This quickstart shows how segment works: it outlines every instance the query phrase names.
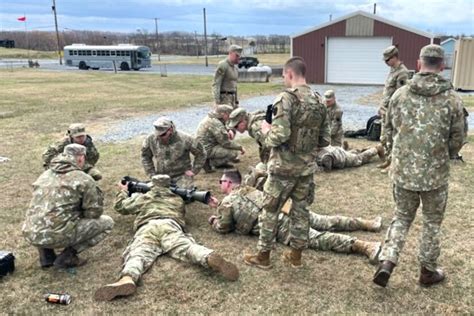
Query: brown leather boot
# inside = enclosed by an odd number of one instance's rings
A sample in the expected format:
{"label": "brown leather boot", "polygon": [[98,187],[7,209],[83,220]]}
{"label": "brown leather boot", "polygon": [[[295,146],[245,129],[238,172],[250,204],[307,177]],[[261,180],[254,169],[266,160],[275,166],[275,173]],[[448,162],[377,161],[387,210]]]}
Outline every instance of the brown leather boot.
{"label": "brown leather boot", "polygon": [[126,275],[120,278],[120,280],[112,284],[105,285],[97,290],[94,295],[95,300],[100,301],[110,301],[116,297],[121,296],[127,296],[131,295],[136,292],[136,287],[135,283],[131,277]]}
{"label": "brown leather boot", "polygon": [[263,269],[267,270],[272,268],[272,266],[270,262],[270,251],[260,251],[256,254],[245,254],[244,257],[244,262],[248,265],[254,266]]}
{"label": "brown leather boot", "polygon": [[386,286],[395,266],[395,264],[390,261],[385,260],[379,264],[379,266],[373,278],[373,282],[378,285],[383,287],[387,287]]}
{"label": "brown leather boot", "polygon": [[379,242],[372,242],[359,240],[355,240],[351,248],[354,253],[356,253],[364,255],[369,258],[369,262],[372,264],[376,264],[378,261],[378,257],[381,250],[381,243]]}
{"label": "brown leather boot", "polygon": [[38,248],[39,254],[40,264],[42,268],[47,268],[53,266],[54,262],[56,259],[56,255],[54,251],[54,249],[44,248]]}
{"label": "brown leather boot", "polygon": [[348,149],[349,151],[350,146],[349,148],[349,143],[347,141],[343,141],[342,148],[347,151]]}
{"label": "brown leather boot", "polygon": [[207,263],[212,270],[217,272],[227,279],[227,280],[234,281],[238,280],[239,276],[239,271],[237,267],[232,263],[223,259],[220,255],[213,252],[207,258]]}
{"label": "brown leather boot", "polygon": [[66,247],[61,254],[57,256],[56,260],[54,262],[54,266],[57,268],[61,269],[65,269],[73,267],[77,267],[85,265],[88,261],[86,259],[82,259],[77,256],[77,251],[72,247]]}
{"label": "brown leather boot", "polygon": [[382,217],[378,216],[372,220],[369,220],[359,219],[361,224],[361,228],[366,231],[375,232],[380,232],[380,231],[382,227]]}
{"label": "brown leather boot", "polygon": [[302,259],[301,261],[302,253],[302,249],[296,249],[292,248],[291,250],[288,250],[284,252],[283,256],[283,260],[288,263],[294,268],[301,268],[302,266]]}
{"label": "brown leather boot", "polygon": [[436,269],[435,271],[431,271],[425,268],[426,267],[421,267],[421,269],[419,281],[420,285],[427,287],[437,284],[441,282],[445,279],[445,275],[443,271],[440,269]]}

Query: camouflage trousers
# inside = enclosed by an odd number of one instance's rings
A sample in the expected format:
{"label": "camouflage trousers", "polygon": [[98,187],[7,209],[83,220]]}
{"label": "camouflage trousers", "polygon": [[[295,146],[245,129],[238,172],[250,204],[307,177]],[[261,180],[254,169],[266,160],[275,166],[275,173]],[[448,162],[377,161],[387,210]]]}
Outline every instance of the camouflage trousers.
{"label": "camouflage trousers", "polygon": [[380,142],[384,149],[385,153],[386,161],[391,161],[391,148],[392,147],[388,146],[386,133],[385,122],[386,118],[386,114],[382,114],[381,118],[382,122],[381,127],[381,131]]}
{"label": "camouflage trousers", "polygon": [[220,100],[219,104],[226,104],[232,106],[234,109],[238,107],[237,95],[235,94],[227,94],[223,93],[221,94],[220,95]]}
{"label": "camouflage trousers", "polygon": [[83,218],[78,221],[72,233],[61,237],[61,239],[57,238],[56,242],[47,244],[35,243],[34,246],[38,247],[55,249],[56,248],[60,248],[73,247],[77,252],[81,252],[96,245],[109,235],[114,225],[114,220],[109,216],[103,215],[96,219],[89,219]]}
{"label": "camouflage trousers", "polygon": [[331,135],[331,141],[330,145],[333,146],[338,147],[342,147],[343,133],[342,129],[341,131],[335,134]]}
{"label": "camouflage trousers", "polygon": [[368,163],[371,159],[373,157],[377,155],[377,151],[376,148],[370,148],[362,152],[358,151],[351,151],[347,152],[345,164],[345,168],[352,167],[357,167]]}
{"label": "camouflage trousers", "polygon": [[423,229],[418,259],[421,265],[434,272],[437,266],[437,259],[440,254],[440,227],[444,217],[448,196],[448,184],[434,190],[423,192],[410,191],[394,185],[393,190],[393,194],[396,205],[395,211],[395,215],[387,232],[386,239],[380,257],[381,261],[387,260],[397,264],[400,253],[404,246],[406,236],[414,219],[421,200],[422,204]]}
{"label": "camouflage trousers", "polygon": [[258,247],[259,251],[268,251],[272,250],[275,240],[278,228],[278,218],[281,208],[290,197],[292,200],[292,205],[289,214],[289,244],[292,248],[299,249],[307,248],[309,228],[309,210],[306,208],[312,203],[311,192],[313,187],[313,175],[298,177],[290,177],[270,174],[264,185],[264,200],[262,212],[259,217],[260,229]]}
{"label": "camouflage trousers", "polygon": [[183,174],[184,175],[171,177],[172,182],[173,182],[180,188],[186,189],[190,189],[194,188],[194,177],[185,175]]}
{"label": "camouflage trousers", "polygon": [[225,148],[219,145],[212,147],[212,149],[206,154],[208,154],[207,158],[208,158],[211,165],[212,166],[217,167],[231,162],[237,158],[239,153],[239,150]]}
{"label": "camouflage trousers", "polygon": [[[342,234],[334,233],[325,230],[344,231],[353,231],[361,228],[356,219],[342,216],[325,216],[310,212],[310,227],[308,237],[308,247],[313,250],[332,251],[343,253],[352,253],[352,245],[357,238]],[[277,241],[286,245],[289,245],[290,241],[289,226],[289,216],[280,212],[278,219],[279,224],[278,226]]]}
{"label": "camouflage trousers", "polygon": [[169,254],[171,257],[184,262],[190,262],[208,268],[207,257],[214,251],[198,244],[197,244],[190,234],[185,233],[179,224],[172,219],[158,219],[150,221],[138,229],[135,234],[133,239],[129,244],[123,254],[123,266],[120,276],[128,275],[132,277],[135,282],[139,280],[142,274],[146,272],[160,255]]}

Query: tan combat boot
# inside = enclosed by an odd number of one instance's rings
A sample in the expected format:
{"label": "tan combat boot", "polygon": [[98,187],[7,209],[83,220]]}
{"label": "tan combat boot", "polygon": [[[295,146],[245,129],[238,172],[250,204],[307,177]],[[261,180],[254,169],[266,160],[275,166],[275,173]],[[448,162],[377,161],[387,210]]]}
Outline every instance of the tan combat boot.
{"label": "tan combat boot", "polygon": [[353,243],[351,248],[354,253],[356,253],[364,255],[369,258],[369,263],[374,264],[378,263],[378,258],[379,254],[381,251],[381,243],[379,242],[371,242],[359,240],[355,240],[355,242]]}
{"label": "tan combat boot", "polygon": [[386,157],[385,156],[385,152],[384,147],[380,144],[375,147],[377,151],[378,157],[379,155],[380,160],[384,161]]}
{"label": "tan combat boot", "polygon": [[224,259],[219,255],[214,252],[207,257],[207,263],[212,270],[217,272],[221,274],[222,276],[228,280],[233,281],[234,281],[238,280],[239,276],[239,271],[237,267],[232,263],[227,261]]}
{"label": "tan combat boot", "polygon": [[119,281],[115,282],[116,283],[106,285],[100,288],[96,291],[94,296],[95,300],[100,301],[110,301],[116,297],[121,296],[128,296],[136,292],[136,286],[131,276],[126,275],[121,277]]}
{"label": "tan combat boot", "polygon": [[342,148],[346,151],[350,149],[349,143],[347,141],[343,141],[343,143]]}
{"label": "tan combat boot", "polygon": [[377,165],[376,167],[380,169],[385,169],[390,166],[391,162],[390,160],[385,160],[385,161]]}
{"label": "tan combat boot", "polygon": [[272,266],[270,262],[270,251],[260,251],[256,254],[245,254],[244,257],[244,262],[248,265],[255,266],[262,269],[267,270],[272,268]]}
{"label": "tan combat boot", "polygon": [[302,259],[301,261],[302,253],[302,249],[296,249],[292,248],[291,250],[288,250],[284,252],[283,256],[283,260],[288,263],[294,268],[301,268],[302,266]]}
{"label": "tan combat boot", "polygon": [[360,219],[361,227],[363,230],[373,232],[380,232],[380,231],[382,227],[382,217],[378,216],[372,220],[368,220]]}

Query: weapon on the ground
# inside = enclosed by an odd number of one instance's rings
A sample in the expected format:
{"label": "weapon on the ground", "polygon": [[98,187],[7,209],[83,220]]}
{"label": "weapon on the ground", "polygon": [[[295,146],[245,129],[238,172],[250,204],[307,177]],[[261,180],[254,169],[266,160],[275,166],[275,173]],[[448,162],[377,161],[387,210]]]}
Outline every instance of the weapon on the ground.
{"label": "weapon on the ground", "polygon": [[[196,201],[206,204],[208,204],[211,198],[211,191],[198,191],[196,186],[192,189],[187,189],[178,187],[175,183],[171,183],[170,188],[171,192],[180,196],[186,203],[190,203]],[[127,185],[127,190],[130,197],[134,193],[144,193],[148,192],[151,188],[150,184],[128,176],[124,176],[121,181],[122,185]]]}
{"label": "weapon on the ground", "polygon": [[267,104],[267,107],[265,115],[265,121],[270,124],[272,124],[273,108],[273,104],[269,104],[268,106]]}

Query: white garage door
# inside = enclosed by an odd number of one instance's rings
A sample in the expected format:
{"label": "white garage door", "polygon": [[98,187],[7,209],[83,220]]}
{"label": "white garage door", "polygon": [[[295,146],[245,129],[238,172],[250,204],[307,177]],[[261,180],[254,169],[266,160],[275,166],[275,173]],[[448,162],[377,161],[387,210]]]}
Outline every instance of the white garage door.
{"label": "white garage door", "polygon": [[385,48],[393,44],[390,37],[329,37],[327,44],[327,61],[326,83],[333,83],[368,84],[383,84],[389,71],[382,58],[382,53]]}

